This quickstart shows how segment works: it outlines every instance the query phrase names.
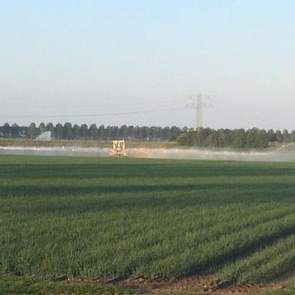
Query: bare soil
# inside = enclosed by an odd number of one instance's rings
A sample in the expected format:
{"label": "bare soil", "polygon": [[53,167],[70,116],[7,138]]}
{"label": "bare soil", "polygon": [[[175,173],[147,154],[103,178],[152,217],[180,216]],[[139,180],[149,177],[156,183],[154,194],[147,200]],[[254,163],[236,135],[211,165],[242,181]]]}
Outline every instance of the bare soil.
{"label": "bare soil", "polygon": [[288,283],[287,281],[272,283],[256,284],[252,283],[233,285],[231,282],[221,281],[211,276],[203,277],[196,276],[192,277],[173,280],[165,280],[161,279],[147,280],[142,277],[132,278],[117,282],[119,286],[139,290],[143,293],[150,294],[171,294],[175,293],[180,294],[182,293],[187,294],[212,294],[216,295],[239,294],[258,293],[271,290],[271,291],[280,290],[288,290]]}

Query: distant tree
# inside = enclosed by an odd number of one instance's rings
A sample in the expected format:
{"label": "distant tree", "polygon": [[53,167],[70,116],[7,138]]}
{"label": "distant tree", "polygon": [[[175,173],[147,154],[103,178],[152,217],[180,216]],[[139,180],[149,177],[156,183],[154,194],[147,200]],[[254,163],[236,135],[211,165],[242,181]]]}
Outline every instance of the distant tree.
{"label": "distant tree", "polygon": [[111,126],[107,126],[105,129],[105,139],[112,139],[112,127]]}
{"label": "distant tree", "polygon": [[282,136],[282,140],[285,144],[286,143],[290,142],[290,135],[287,129],[284,129],[283,132]]}
{"label": "distant tree", "polygon": [[112,126],[111,128],[112,130],[111,135],[112,133],[111,137],[112,139],[116,139],[120,138],[119,128],[116,126]]}
{"label": "distant tree", "polygon": [[28,128],[27,131],[27,136],[32,139],[35,138],[39,135],[39,129],[37,128],[35,123],[31,123]]}
{"label": "distant tree", "polygon": [[208,128],[198,128],[196,131],[195,145],[201,147],[206,147],[208,144],[208,139],[207,141],[208,136],[213,132]]}
{"label": "distant tree", "polygon": [[267,133],[263,130],[260,130],[256,128],[254,128],[252,129],[247,131],[247,134],[246,147],[251,148],[264,148],[268,146],[268,137]]}
{"label": "distant tree", "polygon": [[104,125],[100,125],[98,129],[98,138],[102,140],[106,139],[106,134]]}
{"label": "distant tree", "polygon": [[63,139],[64,131],[63,133],[63,128],[62,124],[58,123],[55,127],[55,135],[56,139],[60,140]]}
{"label": "distant tree", "polygon": [[48,123],[46,126],[46,131],[50,131],[51,133],[51,135],[54,139],[55,135],[55,129],[53,124],[52,123]]}
{"label": "distant tree", "polygon": [[177,141],[182,145],[186,145],[190,146],[222,148],[224,147],[235,148],[264,148],[268,146],[268,135],[266,131],[255,128],[246,131],[242,129],[235,130],[223,129],[216,130],[207,128],[200,128],[195,131],[190,130],[181,134],[177,137]]}
{"label": "distant tree", "polygon": [[153,126],[151,127],[150,128],[150,133],[149,131],[150,135],[150,139],[153,140],[157,140],[158,138],[158,128],[154,126]]}
{"label": "distant tree", "polygon": [[97,139],[98,139],[98,130],[96,124],[92,124],[89,128],[89,135],[90,139],[94,140]]}
{"label": "distant tree", "polygon": [[20,137],[20,128],[15,122],[11,127],[11,137],[15,138]]}
{"label": "distant tree", "polygon": [[276,133],[276,141],[280,143],[283,142],[283,136],[281,131],[279,130],[277,130]]}
{"label": "distant tree", "polygon": [[270,129],[267,134],[268,134],[268,141],[271,142],[275,142],[276,140],[276,135],[273,129]]}
{"label": "distant tree", "polygon": [[144,140],[148,140],[150,139],[150,135],[149,128],[145,126],[144,125],[141,129],[141,139]]}
{"label": "distant tree", "polygon": [[128,126],[127,133],[127,137],[128,139],[132,139],[136,137],[135,136],[134,126],[130,125],[132,126]]}
{"label": "distant tree", "polygon": [[232,141],[232,147],[235,148],[241,148],[245,147],[246,143],[246,133],[244,129],[233,130]]}
{"label": "distant tree", "polygon": [[208,147],[219,147],[219,144],[218,135],[217,131],[213,130],[208,134],[208,135],[205,140],[203,146]]}
{"label": "distant tree", "polygon": [[76,123],[73,127],[73,138],[77,140],[80,139],[81,136],[80,131],[80,125],[79,127]]}
{"label": "distant tree", "polygon": [[254,127],[253,129],[247,130],[246,135],[246,146],[244,147],[251,148],[256,148],[256,130]]}
{"label": "distant tree", "polygon": [[228,129],[224,129],[224,146],[227,147],[231,147],[233,144],[232,131]]}
{"label": "distant tree", "polygon": [[177,126],[172,126],[170,129],[170,136],[169,140],[176,140],[176,139],[180,134],[181,133],[180,128],[176,127]]}
{"label": "distant tree", "polygon": [[7,138],[11,136],[11,129],[9,123],[5,123],[2,129],[3,131],[3,136]]}
{"label": "distant tree", "polygon": [[125,139],[128,137],[128,127],[126,125],[122,125],[119,129],[119,137]]}
{"label": "distant tree", "polygon": [[227,137],[226,133],[224,129],[219,129],[218,131],[217,129],[218,139],[218,147],[223,148],[226,146]]}
{"label": "distant tree", "polygon": [[45,132],[46,132],[46,128],[45,123],[41,122],[39,125],[39,133],[41,134]]}
{"label": "distant tree", "polygon": [[82,124],[80,128],[81,138],[84,139],[88,139],[88,128],[87,124]]}
{"label": "distant tree", "polygon": [[257,139],[258,144],[257,145],[258,148],[264,148],[268,147],[269,143],[267,132],[264,130],[260,130],[258,129],[256,137]]}
{"label": "distant tree", "polygon": [[189,146],[193,146],[194,144],[194,142],[195,132],[186,132],[188,133],[184,133],[179,136],[178,136],[177,140],[180,145]]}
{"label": "distant tree", "polygon": [[68,122],[64,124],[63,131],[63,138],[69,140],[73,139],[74,138],[73,135],[72,124]]}

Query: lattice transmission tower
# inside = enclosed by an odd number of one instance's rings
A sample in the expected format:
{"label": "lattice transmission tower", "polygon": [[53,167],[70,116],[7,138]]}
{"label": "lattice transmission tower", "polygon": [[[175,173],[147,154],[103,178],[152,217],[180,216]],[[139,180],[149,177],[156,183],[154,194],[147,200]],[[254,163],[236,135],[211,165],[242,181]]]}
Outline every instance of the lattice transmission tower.
{"label": "lattice transmission tower", "polygon": [[195,128],[196,130],[200,128],[204,127],[204,109],[207,108],[211,107],[213,106],[209,104],[209,101],[210,97],[206,95],[205,97],[204,95],[200,93],[196,95],[192,95],[188,98],[190,99],[190,102],[187,106],[195,110]]}

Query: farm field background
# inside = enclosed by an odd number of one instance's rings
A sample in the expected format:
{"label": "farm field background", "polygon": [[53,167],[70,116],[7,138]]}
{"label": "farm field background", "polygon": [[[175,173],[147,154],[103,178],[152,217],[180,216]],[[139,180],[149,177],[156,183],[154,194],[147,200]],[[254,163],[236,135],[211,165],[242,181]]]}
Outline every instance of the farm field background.
{"label": "farm field background", "polygon": [[178,278],[192,276],[211,276],[230,283],[274,281],[293,277],[295,258],[295,163],[249,163],[237,162],[110,159],[59,157],[0,156],[0,273],[4,274],[33,275],[46,278],[64,274],[75,277],[97,277],[106,279],[135,277],[140,275],[152,279]]}

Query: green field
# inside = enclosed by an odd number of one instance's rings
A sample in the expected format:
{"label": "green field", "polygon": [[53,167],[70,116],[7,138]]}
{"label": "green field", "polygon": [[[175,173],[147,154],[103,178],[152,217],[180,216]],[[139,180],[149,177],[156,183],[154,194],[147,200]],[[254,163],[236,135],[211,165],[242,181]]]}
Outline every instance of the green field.
{"label": "green field", "polygon": [[252,163],[196,161],[106,159],[59,157],[19,157],[0,156],[0,274],[34,275],[43,278],[54,277],[64,274],[75,277],[124,278],[142,275],[146,278],[178,278],[196,275],[210,275],[232,283],[249,282],[262,282],[293,277],[295,258],[295,163]]}

